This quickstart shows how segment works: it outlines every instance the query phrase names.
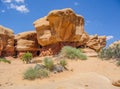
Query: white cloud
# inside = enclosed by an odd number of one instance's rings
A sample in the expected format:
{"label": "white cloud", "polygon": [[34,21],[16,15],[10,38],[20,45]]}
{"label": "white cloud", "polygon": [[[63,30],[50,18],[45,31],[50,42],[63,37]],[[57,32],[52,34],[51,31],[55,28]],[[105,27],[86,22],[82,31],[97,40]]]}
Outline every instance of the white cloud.
{"label": "white cloud", "polygon": [[5,3],[10,3],[14,0],[1,0]]}
{"label": "white cloud", "polygon": [[24,5],[19,5],[19,6],[14,4],[10,4],[10,8],[14,9],[22,13],[28,13],[29,11],[29,9]]}
{"label": "white cloud", "polygon": [[[2,0],[2,2],[6,5],[7,9],[11,10],[9,9],[15,9],[15,10],[20,12],[23,13],[28,13],[29,11],[30,10],[26,7],[25,0]],[[4,12],[6,11],[1,11]]]}
{"label": "white cloud", "polygon": [[109,40],[110,40],[114,38],[114,36],[108,36],[106,37],[108,41]]}
{"label": "white cloud", "polygon": [[80,4],[78,2],[74,2],[74,5],[77,6]]}
{"label": "white cloud", "polygon": [[15,0],[15,2],[20,3],[24,3],[25,0]]}

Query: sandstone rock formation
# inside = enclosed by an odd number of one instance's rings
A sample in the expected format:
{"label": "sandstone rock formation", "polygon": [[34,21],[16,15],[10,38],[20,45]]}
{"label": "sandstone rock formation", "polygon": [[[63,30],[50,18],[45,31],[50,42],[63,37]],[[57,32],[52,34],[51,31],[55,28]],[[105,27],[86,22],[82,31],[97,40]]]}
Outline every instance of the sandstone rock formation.
{"label": "sandstone rock formation", "polygon": [[82,16],[75,14],[73,10],[68,8],[67,9],[59,10],[54,10],[49,13],[48,16],[46,16],[37,20],[33,23],[35,27],[37,34],[37,38],[39,45],[41,45],[42,46],[41,51],[41,56],[44,55],[48,55],[46,54],[52,55],[50,54],[58,53],[63,46],[68,45],[75,47],[84,46],[86,46],[95,50],[98,51],[102,48],[105,47],[106,43],[106,37],[104,36],[89,36],[84,30],[84,18]]}
{"label": "sandstone rock formation", "polygon": [[34,25],[36,29],[37,33],[37,37],[38,41],[41,46],[46,46],[48,45],[57,43],[62,42],[76,42],[81,45],[82,45],[87,42],[87,41],[89,38],[88,34],[84,32],[84,20],[82,16],[79,16],[74,13],[71,9],[64,9],[62,10],[58,10],[52,11],[48,14],[49,15],[45,17],[38,20],[34,22]]}
{"label": "sandstone rock formation", "polygon": [[88,45],[88,47],[93,49],[97,51],[101,51],[99,50],[103,48],[106,46],[106,36],[103,36],[93,35],[91,36],[90,37],[90,38],[86,44],[87,47]]}
{"label": "sandstone rock formation", "polygon": [[113,48],[114,47],[116,46],[114,45],[120,45],[120,40],[116,41],[109,45],[109,47]]}
{"label": "sandstone rock formation", "polygon": [[2,26],[0,26],[0,56],[10,56],[14,55],[14,34],[12,30],[4,27]]}
{"label": "sandstone rock formation", "polygon": [[118,87],[120,87],[120,80],[116,81],[115,81],[111,84]]}
{"label": "sandstone rock formation", "polygon": [[30,31],[28,32],[24,32],[16,35],[15,38],[15,42],[16,48],[15,46],[16,52],[16,53],[18,56],[19,57],[24,53],[28,51],[32,53],[34,57],[35,55],[36,57],[38,49],[37,36],[35,31]]}
{"label": "sandstone rock formation", "polygon": [[34,31],[24,32],[16,35],[14,39],[14,34],[12,30],[9,29],[2,26],[0,26],[0,56],[4,55],[5,56],[9,56],[16,55],[20,56],[24,53],[28,51],[32,53],[33,55],[34,56],[39,55],[40,52],[40,56],[53,55],[58,54],[63,46],[82,47],[87,47],[95,50],[98,51],[106,45],[106,37],[104,36],[97,36],[99,35],[89,36],[84,30],[84,19],[82,16],[75,14],[75,13],[72,9],[68,8],[66,9],[58,10],[54,10],[52,11],[46,16],[37,20],[33,23],[35,27],[36,31]]}

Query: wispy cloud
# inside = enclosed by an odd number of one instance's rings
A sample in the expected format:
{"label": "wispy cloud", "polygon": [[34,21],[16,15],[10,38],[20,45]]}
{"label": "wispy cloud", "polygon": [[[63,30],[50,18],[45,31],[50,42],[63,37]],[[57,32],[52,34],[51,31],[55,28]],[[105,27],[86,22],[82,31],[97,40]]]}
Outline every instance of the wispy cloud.
{"label": "wispy cloud", "polygon": [[10,3],[14,0],[1,0],[5,3]]}
{"label": "wispy cloud", "polygon": [[25,7],[27,6],[23,5],[19,5],[19,6],[14,4],[10,4],[10,8],[14,9],[22,13],[28,13],[29,11],[29,9]]}
{"label": "wispy cloud", "polygon": [[110,35],[110,36],[105,37],[107,38],[107,41],[113,39],[115,37],[113,36]]}
{"label": "wispy cloud", "polygon": [[80,4],[78,2],[74,2],[74,5],[77,6]]}
{"label": "wispy cloud", "polygon": [[10,9],[8,10],[13,9],[22,13],[27,13],[31,11],[27,8],[25,1],[26,0],[2,0],[2,2],[6,5],[7,9]]}
{"label": "wispy cloud", "polygon": [[25,0],[14,0],[18,3],[24,3]]}

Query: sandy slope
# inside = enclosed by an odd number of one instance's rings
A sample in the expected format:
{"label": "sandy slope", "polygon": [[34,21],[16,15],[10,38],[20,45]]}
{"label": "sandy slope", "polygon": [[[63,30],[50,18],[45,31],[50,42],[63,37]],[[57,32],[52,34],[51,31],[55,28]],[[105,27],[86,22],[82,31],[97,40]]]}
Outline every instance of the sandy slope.
{"label": "sandy slope", "polygon": [[120,67],[117,67],[114,62],[110,60],[111,61],[103,61],[97,58],[93,57],[89,58],[85,61],[77,60],[79,61],[71,60],[67,60],[68,62],[68,67],[69,69],[73,69],[73,73],[72,71],[67,71],[57,74],[51,74],[49,78],[43,79],[37,79],[33,81],[24,80],[22,77],[23,72],[29,67],[31,67],[35,65],[36,64],[24,64],[19,60],[12,60],[12,64],[8,64],[0,63],[0,89],[120,89],[120,87],[115,87],[111,85],[112,81],[119,80],[120,80]]}

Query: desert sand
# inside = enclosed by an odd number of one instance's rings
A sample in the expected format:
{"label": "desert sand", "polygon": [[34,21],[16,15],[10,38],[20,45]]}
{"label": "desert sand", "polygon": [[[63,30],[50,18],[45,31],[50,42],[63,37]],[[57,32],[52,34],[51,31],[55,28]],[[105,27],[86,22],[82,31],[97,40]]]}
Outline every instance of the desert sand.
{"label": "desert sand", "polygon": [[[0,89],[120,89],[120,87],[116,87],[112,85],[112,82],[118,80],[120,80],[120,67],[117,67],[114,60],[104,60],[104,61],[96,57],[89,57],[88,60],[83,61],[81,60],[71,60],[67,59],[68,64],[67,66],[70,70],[55,74],[51,74],[50,77],[42,79],[38,79],[30,81],[31,80],[24,80],[23,78],[23,74],[24,72],[27,68],[35,66],[35,62],[34,64],[24,64],[21,60],[17,59],[9,58],[10,59],[12,63],[11,64],[1,63],[0,64]],[[40,60],[43,58],[36,58]]]}

